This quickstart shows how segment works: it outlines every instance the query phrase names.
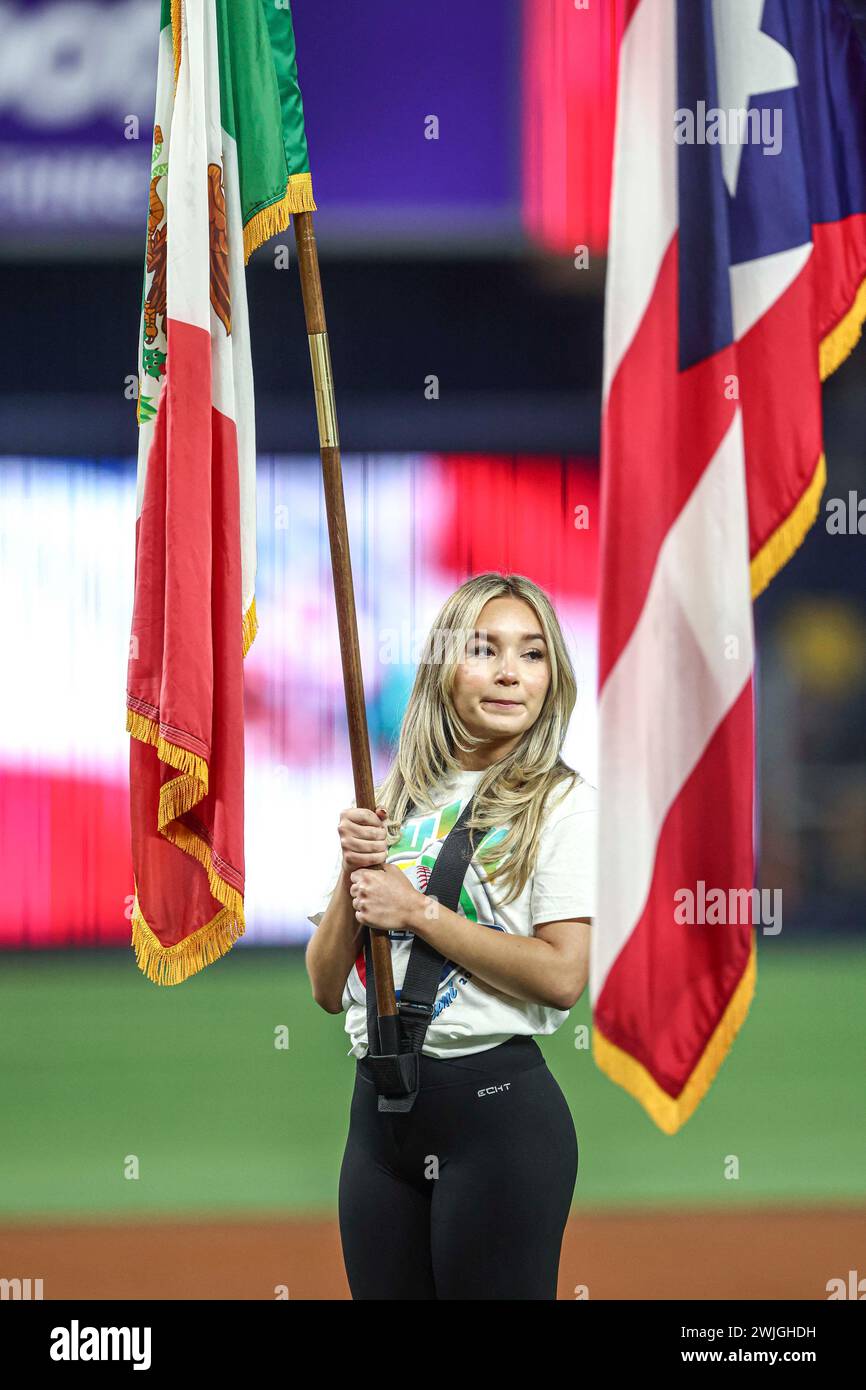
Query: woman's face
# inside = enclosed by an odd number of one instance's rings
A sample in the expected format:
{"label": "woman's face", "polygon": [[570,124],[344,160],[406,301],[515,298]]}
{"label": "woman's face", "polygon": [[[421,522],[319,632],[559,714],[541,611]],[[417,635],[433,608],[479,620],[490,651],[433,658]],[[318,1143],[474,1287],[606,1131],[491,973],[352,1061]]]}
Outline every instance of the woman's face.
{"label": "woman's face", "polygon": [[537,719],[550,683],[550,659],[537,615],[526,601],[512,597],[503,597],[488,601],[479,614],[474,636],[468,633],[465,660],[456,668],[453,698],[458,714],[472,734],[486,739],[472,754],[460,754],[467,770],[478,770],[507,755]]}

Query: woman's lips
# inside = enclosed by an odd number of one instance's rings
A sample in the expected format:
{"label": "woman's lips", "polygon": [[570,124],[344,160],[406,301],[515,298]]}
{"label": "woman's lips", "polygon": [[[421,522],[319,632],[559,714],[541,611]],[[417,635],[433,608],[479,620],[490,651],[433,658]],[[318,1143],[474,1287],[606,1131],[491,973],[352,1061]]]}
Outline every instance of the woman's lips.
{"label": "woman's lips", "polygon": [[521,707],[520,702],[512,701],[485,700],[481,702],[504,708],[514,708]]}

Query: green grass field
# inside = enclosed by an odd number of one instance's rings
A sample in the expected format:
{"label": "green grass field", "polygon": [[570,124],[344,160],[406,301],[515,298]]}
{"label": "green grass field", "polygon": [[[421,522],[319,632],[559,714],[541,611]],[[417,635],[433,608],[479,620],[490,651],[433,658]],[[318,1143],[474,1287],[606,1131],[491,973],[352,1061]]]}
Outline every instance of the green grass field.
{"label": "green grass field", "polygon": [[[180,987],[158,988],[138,972],[132,951],[12,954],[0,957],[3,1064],[0,1068],[0,1220],[78,1217],[113,1220],[157,1213],[200,1216],[333,1214],[354,1069],[341,1016],[327,1016],[312,1003],[300,951],[237,949]],[[822,1204],[862,1201],[866,1192],[866,1120],[864,1116],[863,1002],[866,991],[866,950],[845,942],[820,950],[759,941],[757,993],[749,1017],[707,1098],[678,1136],[661,1134],[632,1099],[600,1073],[588,1051],[575,1048],[575,1028],[589,1022],[588,991],[558,1034],[540,1043],[572,1107],[580,1150],[576,1208],[787,1203]],[[288,1028],[289,1049],[274,1048],[275,1029]],[[739,1159],[739,1179],[725,1179],[728,1155]],[[138,1179],[123,1176],[129,1154],[138,1158]]]}

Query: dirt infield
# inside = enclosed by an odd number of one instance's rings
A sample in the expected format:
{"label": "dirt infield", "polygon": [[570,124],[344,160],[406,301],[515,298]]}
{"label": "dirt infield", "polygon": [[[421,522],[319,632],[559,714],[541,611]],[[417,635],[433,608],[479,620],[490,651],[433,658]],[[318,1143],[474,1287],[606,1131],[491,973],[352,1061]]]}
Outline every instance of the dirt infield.
{"label": "dirt infield", "polygon": [[[583,1285],[591,1299],[825,1299],[830,1278],[848,1279],[850,1269],[866,1276],[866,1208],[778,1209],[729,1212],[686,1210],[680,1214],[635,1212],[582,1214],[571,1219],[563,1245],[558,1298],[572,1300]],[[0,1227],[0,1278],[42,1278],[44,1299],[273,1299],[275,1287],[285,1285],[292,1300],[337,1300],[349,1298],[335,1221],[284,1220],[257,1222],[30,1225]]]}

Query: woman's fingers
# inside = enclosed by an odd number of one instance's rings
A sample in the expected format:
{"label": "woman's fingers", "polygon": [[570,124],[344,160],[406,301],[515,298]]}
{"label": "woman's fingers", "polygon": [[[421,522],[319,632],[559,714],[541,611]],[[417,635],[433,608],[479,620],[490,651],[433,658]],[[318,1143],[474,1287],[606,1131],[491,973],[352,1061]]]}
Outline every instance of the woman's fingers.
{"label": "woman's fingers", "polygon": [[343,852],[343,858],[344,866],[350,870],[358,868],[374,867],[383,864],[387,861],[387,851],[383,850],[379,852],[369,853]]}
{"label": "woman's fingers", "polygon": [[364,867],[373,867],[386,863],[388,850],[384,841],[377,843],[369,839],[362,839],[341,834],[341,842],[344,864],[349,869]]}
{"label": "woman's fingers", "polygon": [[344,868],[350,871],[357,868],[377,867],[387,862],[387,831],[383,821],[386,817],[385,808],[379,807],[375,812],[365,808],[349,807],[341,813],[338,830],[343,856]]}
{"label": "woman's fingers", "polygon": [[378,813],[363,809],[350,808],[342,813],[338,826],[338,832],[343,846],[359,852],[370,851],[375,845],[377,849],[387,843],[387,830]]}
{"label": "woman's fingers", "polygon": [[368,848],[386,843],[387,833],[383,825],[377,828],[341,824],[338,830],[341,842],[356,844]]}
{"label": "woman's fingers", "polygon": [[358,853],[376,853],[386,848],[386,838],[382,837],[361,837],[353,833],[340,832],[340,842],[343,849]]}
{"label": "woman's fingers", "polygon": [[382,823],[384,808],[374,811],[364,808],[349,807],[342,810],[340,819],[342,823],[349,822],[356,828],[372,828],[377,831],[383,828]]}
{"label": "woman's fingers", "polygon": [[341,827],[338,832],[340,842],[344,849],[348,849],[357,852],[377,852],[387,846],[387,837],[383,827],[381,834],[374,831],[366,833],[355,827]]}

